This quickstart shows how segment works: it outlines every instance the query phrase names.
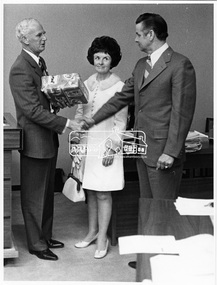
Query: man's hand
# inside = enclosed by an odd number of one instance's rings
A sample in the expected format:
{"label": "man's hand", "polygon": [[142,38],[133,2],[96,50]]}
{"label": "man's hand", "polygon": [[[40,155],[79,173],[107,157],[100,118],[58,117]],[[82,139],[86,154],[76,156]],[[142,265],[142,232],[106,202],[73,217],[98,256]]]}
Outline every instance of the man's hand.
{"label": "man's hand", "polygon": [[83,123],[82,128],[81,126],[82,130],[87,130],[91,128],[95,123],[95,121],[91,118],[85,117],[85,115],[82,119]]}
{"label": "man's hand", "polygon": [[74,131],[77,131],[81,132],[85,130],[87,130],[92,127],[95,123],[93,119],[91,118],[83,117],[80,119],[70,120],[68,127],[70,129]]}
{"label": "man's hand", "polygon": [[62,101],[58,101],[58,100],[55,102],[58,107],[58,108],[63,109],[67,107],[71,107],[69,103],[66,103]]}
{"label": "man's hand", "polygon": [[82,120],[80,123],[78,120],[69,120],[68,128],[73,131],[78,131],[80,132],[83,125],[83,124]]}
{"label": "man's hand", "polygon": [[174,158],[168,155],[163,153],[159,158],[157,162],[157,168],[156,166],[157,171],[159,169],[162,169],[160,170],[171,168],[174,162]]}

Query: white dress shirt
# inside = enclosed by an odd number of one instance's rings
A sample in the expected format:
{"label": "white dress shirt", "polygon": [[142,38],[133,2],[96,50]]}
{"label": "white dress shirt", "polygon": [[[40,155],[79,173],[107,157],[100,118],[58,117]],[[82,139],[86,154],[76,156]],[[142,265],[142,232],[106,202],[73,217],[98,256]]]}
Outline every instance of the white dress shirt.
{"label": "white dress shirt", "polygon": [[166,42],[164,45],[163,45],[158,49],[151,54],[150,55],[152,67],[152,69],[154,65],[163,53],[169,46]]}

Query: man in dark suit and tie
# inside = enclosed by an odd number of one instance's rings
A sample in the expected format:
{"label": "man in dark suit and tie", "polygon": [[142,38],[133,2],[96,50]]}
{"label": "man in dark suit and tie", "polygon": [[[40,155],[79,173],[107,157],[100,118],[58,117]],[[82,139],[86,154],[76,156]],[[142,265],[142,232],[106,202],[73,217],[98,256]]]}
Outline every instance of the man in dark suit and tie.
{"label": "man in dark suit and tie", "polygon": [[136,36],[135,40],[141,51],[145,52],[148,56],[140,59],[133,70],[132,77],[127,80],[121,92],[116,93],[91,119],[86,119],[89,127],[100,122],[118,111],[130,103],[134,102],[135,106],[135,119],[134,130],[143,131],[146,135],[147,151],[147,155],[137,159],[137,168],[139,177],[140,189],[140,195],[142,198],[165,199],[176,199],[178,194],[179,189],[182,176],[183,162],[185,158],[185,140],[191,125],[195,108],[196,96],[196,79],[194,69],[189,59],[183,55],[176,52],[167,44],[166,39],[168,35],[167,26],[166,22],[160,15],[148,13],[144,13],[137,18],[136,23]]}
{"label": "man in dark suit and tie", "polygon": [[12,66],[10,72],[9,81],[11,90],[15,104],[18,124],[23,128],[23,149],[21,152],[21,204],[25,225],[29,252],[36,255],[39,258],[47,260],[56,260],[59,258],[49,249],[65,247],[63,243],[56,240],[52,239],[53,210],[54,198],[54,183],[58,146],[58,134],[64,133],[67,128],[74,130],[80,130],[79,124],[75,121],[56,115],[56,110],[51,108],[49,101],[41,90],[41,79],[42,75],[47,73],[46,69],[46,65],[43,59],[39,57],[39,54],[44,51],[46,39],[45,32],[42,26],[37,20],[31,18],[22,20],[16,27],[16,35],[22,45],[22,51]]}

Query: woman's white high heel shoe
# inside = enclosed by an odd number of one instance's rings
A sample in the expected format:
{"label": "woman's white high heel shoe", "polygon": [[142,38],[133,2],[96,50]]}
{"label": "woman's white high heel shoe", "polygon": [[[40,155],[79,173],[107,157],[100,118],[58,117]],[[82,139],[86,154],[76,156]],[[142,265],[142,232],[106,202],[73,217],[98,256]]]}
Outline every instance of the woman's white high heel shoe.
{"label": "woman's white high heel shoe", "polygon": [[97,239],[98,233],[92,240],[88,242],[84,241],[80,241],[74,245],[76,248],[86,248],[87,247]]}
{"label": "woman's white high heel shoe", "polygon": [[96,250],[95,253],[94,258],[96,259],[100,259],[106,256],[108,252],[109,242],[109,241],[107,238],[106,244],[106,248],[103,250]]}

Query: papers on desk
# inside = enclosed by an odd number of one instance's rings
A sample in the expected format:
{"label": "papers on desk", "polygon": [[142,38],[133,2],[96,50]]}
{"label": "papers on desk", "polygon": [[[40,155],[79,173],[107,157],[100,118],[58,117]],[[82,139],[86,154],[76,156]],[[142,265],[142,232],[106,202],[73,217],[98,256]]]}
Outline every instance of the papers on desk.
{"label": "papers on desk", "polygon": [[144,253],[158,253],[158,254],[162,253],[177,254],[178,252],[176,244],[175,237],[173,236],[153,236],[137,235],[133,235],[131,236],[120,237],[118,238],[119,244],[119,250],[120,254]]}
{"label": "papers on desk", "polygon": [[198,216],[196,215],[203,216],[210,216],[214,215],[214,200],[212,199],[198,199],[186,198],[178,197],[178,199],[174,203],[176,208],[180,215],[191,215]]}
{"label": "papers on desk", "polygon": [[172,284],[181,285],[185,284],[194,285],[214,285],[215,261],[215,252],[214,247],[215,241],[213,236],[209,234],[201,234],[194,236],[176,241],[179,251],[179,255],[158,255],[150,258],[151,267],[152,273],[152,280],[154,285]]}
{"label": "papers on desk", "polygon": [[150,258],[152,276],[152,280],[142,280],[145,285],[201,285],[214,285],[215,273],[215,239],[213,235],[209,234],[200,234],[179,240],[175,240],[174,236],[141,236],[139,235],[135,236],[119,237],[119,246],[120,254],[145,253],[149,253],[158,254]]}
{"label": "papers on desk", "polygon": [[[156,235],[134,235],[122,237],[118,237],[119,249],[119,253],[122,254],[146,253],[157,254],[187,254],[190,252],[195,254],[200,251],[204,248],[211,247],[213,250],[213,245],[214,237],[209,234],[202,234],[194,236],[185,239],[179,240],[175,240],[175,237],[171,235],[166,235],[162,236]],[[207,244],[208,241],[208,246]]]}
{"label": "papers on desk", "polygon": [[200,150],[202,147],[202,142],[208,141],[208,136],[204,134],[197,131],[189,131],[189,132],[186,139],[185,144],[185,151],[188,152],[194,152]]}

